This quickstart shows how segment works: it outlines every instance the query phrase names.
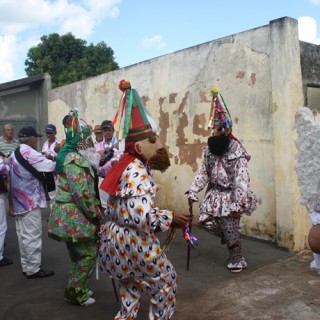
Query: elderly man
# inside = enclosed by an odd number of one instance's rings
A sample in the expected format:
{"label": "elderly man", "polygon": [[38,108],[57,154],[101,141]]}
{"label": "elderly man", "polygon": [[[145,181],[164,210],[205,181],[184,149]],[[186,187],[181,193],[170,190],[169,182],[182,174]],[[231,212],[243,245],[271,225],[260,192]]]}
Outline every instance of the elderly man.
{"label": "elderly man", "polygon": [[[119,132],[120,146],[122,146],[121,141],[125,141],[125,153],[121,158],[111,169],[100,187],[110,195],[106,211],[107,221],[101,228],[100,257],[100,265],[102,272],[111,277],[119,280],[121,303],[121,309],[114,319],[133,319],[137,317],[142,292],[147,293],[150,299],[149,319],[169,319],[174,312],[177,281],[177,274],[173,266],[161,248],[159,239],[154,235],[158,231],[166,231],[172,226],[182,226],[190,220],[190,214],[171,210],[157,208],[154,200],[157,188],[151,174],[151,168],[163,171],[170,165],[169,158],[156,133],[156,128],[152,128],[146,114],[140,98],[136,90],[132,89],[130,83],[124,80],[119,84],[123,94],[121,106],[131,113],[125,115],[124,109],[118,111],[117,122],[115,126]],[[129,119],[124,128],[121,128],[117,125],[125,122],[120,119],[121,115]],[[122,129],[129,134],[121,137]]]}
{"label": "elderly man", "polygon": [[6,266],[12,264],[12,260],[8,258],[3,256],[4,246],[6,233],[7,229],[6,210],[6,204],[8,188],[8,176],[9,170],[2,160],[10,156],[11,153],[19,146],[19,142],[14,137],[14,129],[13,125],[8,123],[4,125],[3,130],[3,136],[0,137],[0,152],[1,158],[0,162],[2,163],[0,173],[0,216],[0,266]]}
{"label": "elderly man", "polygon": [[19,146],[19,142],[14,137],[14,128],[12,124],[5,124],[3,128],[3,136],[0,137],[0,153],[1,153],[6,157],[10,156],[11,153]]}
{"label": "elderly man", "polygon": [[34,127],[29,126],[21,129],[18,135],[20,146],[11,155],[9,159],[11,186],[11,193],[13,205],[13,214],[15,218],[16,230],[19,245],[21,265],[23,274],[30,279],[52,276],[55,272],[42,269],[41,264],[42,238],[42,231],[41,208],[47,208],[46,196],[43,185],[23,164],[23,159],[27,162],[35,169],[42,172],[53,172],[55,169],[55,163],[47,158],[36,150],[38,138],[43,136],[37,133]]}
{"label": "elderly man", "polygon": [[[64,296],[65,301],[83,306],[88,306],[95,303],[95,299],[91,297],[93,293],[88,287],[88,281],[94,269],[96,261],[98,249],[98,232],[99,222],[101,215],[99,207],[99,202],[96,198],[94,183],[94,173],[93,169],[98,167],[100,159],[99,155],[95,150],[91,134],[88,128],[79,124],[68,128],[66,136],[66,142],[59,152],[57,158],[57,162],[56,197],[52,207],[48,223],[48,236],[56,240],[65,242],[71,260],[68,283],[65,289]],[[75,122],[79,123],[76,110],[73,116]]]}

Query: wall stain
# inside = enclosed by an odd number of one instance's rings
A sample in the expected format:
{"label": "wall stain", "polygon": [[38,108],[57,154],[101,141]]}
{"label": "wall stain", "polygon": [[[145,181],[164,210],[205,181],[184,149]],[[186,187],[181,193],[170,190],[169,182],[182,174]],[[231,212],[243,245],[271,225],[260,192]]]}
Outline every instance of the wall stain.
{"label": "wall stain", "polygon": [[175,103],[176,101],[175,100],[177,96],[177,93],[173,93],[169,94],[169,104]]}
{"label": "wall stain", "polygon": [[196,172],[198,168],[197,162],[196,162],[200,155],[201,158],[203,148],[206,146],[206,143],[202,143],[197,139],[192,144],[188,144],[180,145],[179,148],[179,157],[175,155],[175,164],[178,165],[185,164],[189,165],[192,169],[193,172]]}
{"label": "wall stain", "polygon": [[199,93],[200,103],[208,103],[211,101],[207,100],[207,99],[206,95],[204,91],[200,90]]}
{"label": "wall stain", "polygon": [[252,73],[250,77],[252,85],[254,85],[256,82],[256,73]]}
{"label": "wall stain", "polygon": [[[197,164],[196,160],[202,155],[202,150],[206,143],[201,143],[199,139],[194,139],[194,143],[188,143],[188,140],[185,135],[185,128],[188,127],[189,123],[187,115],[184,110],[188,105],[189,92],[186,92],[179,106],[178,110],[175,111],[174,114],[178,114],[179,118],[178,124],[176,132],[177,134],[176,145],[179,150],[179,154],[174,159],[176,165],[187,164],[192,168],[194,173],[197,169]],[[205,114],[196,115],[193,120],[193,133],[199,135],[204,136],[208,136],[208,130],[205,129],[206,121]]]}
{"label": "wall stain", "polygon": [[236,78],[243,79],[244,78],[245,72],[243,71],[239,71],[236,77]]}
{"label": "wall stain", "polygon": [[196,115],[194,116],[193,127],[193,133],[200,136],[207,137],[211,134],[210,133],[211,130],[207,128],[206,118],[205,114],[199,114],[201,115]]}
{"label": "wall stain", "polygon": [[98,86],[97,85],[94,89],[95,93],[105,94],[108,91],[112,90],[114,86],[112,81],[110,80],[106,80],[102,85]]}
{"label": "wall stain", "polygon": [[160,109],[159,116],[158,120],[159,126],[161,129],[160,135],[159,136],[160,140],[163,144],[165,148],[166,148],[170,158],[174,157],[172,156],[174,155],[170,153],[169,149],[170,149],[166,142],[167,142],[167,131],[169,127],[169,113],[163,111],[163,104],[165,100],[165,98],[159,98],[159,103]]}
{"label": "wall stain", "polygon": [[147,102],[150,100],[149,97],[145,96],[142,96],[141,99],[144,105],[146,106]]}

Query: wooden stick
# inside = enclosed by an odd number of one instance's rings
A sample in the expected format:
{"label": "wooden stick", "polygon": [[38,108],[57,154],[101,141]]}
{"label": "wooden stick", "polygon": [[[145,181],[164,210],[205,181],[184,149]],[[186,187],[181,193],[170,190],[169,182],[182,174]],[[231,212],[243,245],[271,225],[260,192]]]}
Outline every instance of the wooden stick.
{"label": "wooden stick", "polygon": [[[189,229],[190,227],[190,234],[192,230],[193,209],[193,204],[192,200],[188,199],[189,208],[190,218],[190,224]],[[190,253],[191,249],[189,244],[188,243],[187,250],[187,271],[189,271],[190,259]]]}
{"label": "wooden stick", "polygon": [[119,302],[119,296],[116,288],[115,281],[113,278],[111,279],[113,287],[117,302]]}

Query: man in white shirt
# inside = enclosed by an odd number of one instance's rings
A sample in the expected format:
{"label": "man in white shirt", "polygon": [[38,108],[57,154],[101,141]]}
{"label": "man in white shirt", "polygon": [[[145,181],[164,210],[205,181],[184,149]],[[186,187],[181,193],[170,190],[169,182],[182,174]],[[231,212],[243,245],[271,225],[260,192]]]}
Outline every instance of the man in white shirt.
{"label": "man in white shirt", "polygon": [[[104,120],[101,124],[103,139],[102,141],[96,144],[96,151],[101,155],[100,165],[98,169],[99,179],[99,187],[105,175],[110,169],[112,165],[115,161],[120,160],[121,154],[118,149],[118,141],[116,137],[113,136],[115,131],[111,120]],[[107,195],[104,191],[99,188],[99,192],[101,204],[102,208],[106,208]]]}
{"label": "man in white shirt", "polygon": [[56,127],[56,126],[52,124],[48,124],[45,129],[45,132],[47,136],[47,139],[43,145],[42,149],[42,153],[44,154],[47,159],[55,161],[56,159],[57,154],[54,149],[60,142],[56,137],[57,132]]}

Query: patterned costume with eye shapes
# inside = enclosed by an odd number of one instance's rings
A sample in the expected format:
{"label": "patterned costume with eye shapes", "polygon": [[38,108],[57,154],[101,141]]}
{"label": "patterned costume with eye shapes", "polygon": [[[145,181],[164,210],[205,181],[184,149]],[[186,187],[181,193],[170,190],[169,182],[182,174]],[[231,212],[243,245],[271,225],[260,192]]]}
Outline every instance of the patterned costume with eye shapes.
{"label": "patterned costume with eye shapes", "polygon": [[219,237],[221,238],[222,244],[226,244],[229,252],[229,258],[227,264],[228,269],[239,268],[247,268],[247,263],[241,253],[240,219],[232,217],[231,213],[236,212],[241,215],[243,214],[250,215],[256,210],[257,202],[256,197],[253,192],[250,185],[250,179],[248,171],[248,162],[250,157],[242,145],[237,140],[231,139],[228,150],[224,155],[220,156],[211,154],[208,147],[204,148],[203,162],[189,190],[185,193],[188,198],[194,201],[198,201],[197,194],[207,187],[204,197],[199,206],[199,223]]}
{"label": "patterned costume with eye shapes", "polygon": [[149,314],[149,319],[169,319],[172,315],[174,310],[177,274],[173,266],[160,247],[160,242],[154,233],[157,226],[163,231],[168,230],[172,222],[173,215],[172,211],[158,209],[153,202],[156,192],[156,186],[146,166],[140,160],[136,159],[124,170],[115,196],[110,196],[106,213],[108,220],[101,228],[100,257],[100,268],[103,273],[120,281],[120,294],[122,302],[121,310],[114,319],[132,319],[136,317],[139,308],[141,292],[145,292],[152,298]]}

